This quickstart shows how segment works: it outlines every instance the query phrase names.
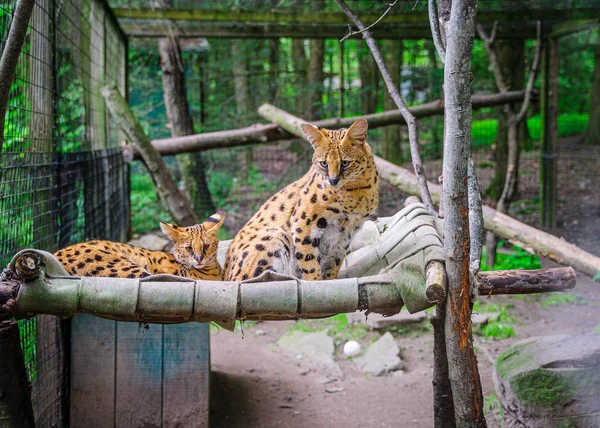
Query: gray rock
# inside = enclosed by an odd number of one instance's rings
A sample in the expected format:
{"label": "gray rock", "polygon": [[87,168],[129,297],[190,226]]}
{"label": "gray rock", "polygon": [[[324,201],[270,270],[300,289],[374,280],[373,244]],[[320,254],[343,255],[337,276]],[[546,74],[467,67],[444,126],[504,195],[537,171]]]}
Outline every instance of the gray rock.
{"label": "gray rock", "polygon": [[372,329],[378,330],[379,329],[385,329],[397,326],[419,323],[427,319],[427,315],[424,311],[413,314],[408,313],[406,310],[394,315],[386,317],[379,314],[369,314],[365,321],[364,312],[356,311],[358,312],[347,314],[347,318],[350,324],[364,323]]}
{"label": "gray rock", "polygon": [[328,336],[328,329],[317,332],[308,332],[294,331],[281,337],[277,342],[278,347],[291,355],[302,355],[301,359],[310,361],[324,371],[327,378],[334,378],[341,379],[343,374],[340,368],[333,358],[334,350],[334,342],[332,337]]}
{"label": "gray rock", "polygon": [[600,426],[600,335],[594,334],[575,336],[552,336],[534,337],[515,343],[507,350],[498,356],[493,377],[497,395],[509,415],[526,426],[536,428],[566,426],[574,428]]}
{"label": "gray rock", "polygon": [[151,250],[162,250],[171,242],[160,235],[153,233],[149,233],[127,242],[131,245],[144,248]]}
{"label": "gray rock", "polygon": [[364,373],[376,376],[379,376],[404,367],[404,363],[398,356],[400,350],[394,338],[390,332],[386,332],[383,336],[370,346],[368,350],[364,356],[358,357],[353,360],[363,371]]}
{"label": "gray rock", "polygon": [[491,312],[489,313],[473,313],[471,317],[472,319],[472,324],[475,325],[485,325],[489,322],[494,322],[498,320],[500,315],[499,313]]}

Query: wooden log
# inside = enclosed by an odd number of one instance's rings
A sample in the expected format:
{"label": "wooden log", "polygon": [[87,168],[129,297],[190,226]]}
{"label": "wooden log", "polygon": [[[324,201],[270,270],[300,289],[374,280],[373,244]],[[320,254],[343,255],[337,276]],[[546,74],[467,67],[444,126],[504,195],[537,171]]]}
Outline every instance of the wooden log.
{"label": "wooden log", "polygon": [[0,428],[31,428],[35,427],[33,412],[29,388],[29,383],[24,363],[24,357],[21,349],[19,329],[16,322],[7,321],[0,323],[0,374]]}
{"label": "wooden log", "polygon": [[130,140],[135,143],[141,155],[153,181],[158,195],[163,204],[169,211],[175,222],[181,226],[190,226],[198,222],[190,202],[178,188],[161,156],[152,145],[150,140],[143,130],[141,125],[132,112],[127,102],[114,87],[105,86],[100,90],[114,119]]}
{"label": "wooden log", "polygon": [[[0,284],[0,320],[29,317],[38,314],[70,316],[80,313],[87,313],[109,319],[124,321],[166,323],[225,321],[235,319],[271,319],[275,320],[325,317],[337,313],[364,310],[384,314],[397,313],[403,305],[401,289],[403,284],[397,283],[390,274],[325,281],[309,281],[287,278],[272,279],[267,282],[196,281],[167,275],[158,275],[144,279],[66,277],[59,271],[53,270],[52,265],[58,262],[48,253],[26,250],[17,255],[3,274]],[[509,289],[511,294],[539,292],[561,291],[575,286],[576,277],[572,268],[556,268],[547,270],[480,273],[477,277],[477,284],[481,295],[506,294]],[[437,265],[434,270],[427,272],[426,288],[435,288],[443,278]],[[27,279],[22,276],[16,266],[29,265]]]}
{"label": "wooden log", "polygon": [[[600,270],[600,258],[568,242],[561,238],[528,225],[502,213],[497,212],[493,208],[483,205],[484,229],[491,231],[497,235],[518,245],[531,249],[536,253],[561,264],[571,266],[576,270],[590,277],[597,275]],[[413,173],[378,157],[374,157],[381,178],[389,182],[402,191],[416,196],[419,190],[416,178]],[[439,202],[441,186],[431,183],[429,185],[434,202]]]}
{"label": "wooden log", "polygon": [[[164,156],[222,148],[227,148],[273,142],[294,137],[276,124],[256,124],[249,127],[225,131],[221,131],[177,137],[153,140],[152,144],[159,153]],[[472,95],[472,108],[477,109],[524,101],[524,91],[510,91],[502,94],[478,95]],[[404,117],[396,110],[362,116],[369,122],[369,128],[374,128],[397,124],[405,124]],[[417,118],[442,115],[444,110],[444,104],[440,99],[431,102],[409,108],[410,112]],[[336,118],[314,121],[315,125],[327,128],[345,127],[349,126],[360,117]],[[134,145],[129,145],[123,150],[126,161],[141,158],[139,151]]]}

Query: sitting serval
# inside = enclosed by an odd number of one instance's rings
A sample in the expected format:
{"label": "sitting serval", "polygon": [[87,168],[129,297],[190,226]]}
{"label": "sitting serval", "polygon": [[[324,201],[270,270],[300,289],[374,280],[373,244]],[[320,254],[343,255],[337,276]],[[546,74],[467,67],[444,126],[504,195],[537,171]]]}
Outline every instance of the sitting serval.
{"label": "sitting serval", "polygon": [[306,124],[301,127],[314,149],[312,166],[305,176],[289,185],[267,200],[235,237],[227,253],[224,271],[224,280],[244,280],[258,276],[267,269],[309,280],[335,279],[348,250],[352,236],[365,220],[374,215],[378,204],[378,175],[370,147],[366,141],[368,125],[366,119],[359,119],[347,129],[329,130]]}
{"label": "sitting serval", "polygon": [[222,270],[216,258],[219,241],[216,234],[224,222],[226,216],[224,211],[219,211],[207,219],[204,223],[188,227],[180,227],[160,222],[161,229],[174,245],[173,254],[162,251],[153,251],[118,242],[95,240],[73,245],[58,251],[54,254],[71,275],[84,276],[98,276],[124,278],[142,278],[154,274],[171,274],[195,279],[212,280],[222,280]]}

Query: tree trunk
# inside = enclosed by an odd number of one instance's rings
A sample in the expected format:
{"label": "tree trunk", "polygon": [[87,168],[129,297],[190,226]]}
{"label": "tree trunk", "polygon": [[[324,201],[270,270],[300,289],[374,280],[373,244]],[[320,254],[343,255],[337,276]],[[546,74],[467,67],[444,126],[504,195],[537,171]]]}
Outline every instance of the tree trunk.
{"label": "tree trunk", "polygon": [[295,99],[296,113],[301,114],[307,111],[306,103],[307,91],[306,93],[307,81],[307,60],[305,48],[305,40],[301,39],[292,39],[292,58],[294,70],[295,86]]}
{"label": "tree trunk", "polygon": [[[403,151],[401,125],[392,125],[384,128],[384,150],[383,157],[387,160],[396,164],[400,164],[405,161]],[[402,65],[403,49],[404,42],[400,40],[389,40],[385,42],[385,60],[393,80],[397,82],[397,86],[400,87],[400,83]],[[384,95],[384,110],[392,110],[397,107],[389,93]]]}
{"label": "tree trunk", "polygon": [[470,278],[470,249],[468,193],[467,189],[468,165],[470,161],[470,134],[472,119],[472,111],[470,103],[470,67],[475,26],[475,17],[477,0],[453,0],[448,25],[446,58],[444,74],[444,88],[446,104],[443,173],[444,237],[444,246],[447,252],[446,265],[446,272],[448,280],[448,296],[446,302],[446,327],[445,331],[450,381],[452,389],[457,427],[486,427],[483,404],[483,397],[477,362],[473,347],[471,316],[471,304],[472,286]]}
{"label": "tree trunk", "polygon": [[[175,137],[194,134],[193,120],[189,108],[186,91],[184,67],[178,40],[174,38],[162,38],[159,42],[159,47],[161,62],[163,89],[163,94],[168,121],[171,127],[171,135]],[[211,215],[215,209],[206,180],[204,165],[200,154],[188,155],[179,156],[179,161],[182,171],[185,191],[200,218],[205,218]]]}
{"label": "tree trunk", "polygon": [[596,40],[595,57],[595,61],[591,94],[589,117],[587,134],[584,140],[584,144],[600,144],[600,40]]}
{"label": "tree trunk", "polygon": [[197,218],[189,201],[177,186],[161,156],[152,145],[150,140],[143,130],[141,125],[132,112],[130,107],[115,87],[102,87],[101,92],[105,99],[107,107],[116,123],[126,135],[129,140],[136,144],[146,167],[154,183],[156,192],[164,206],[169,212],[176,223],[181,226],[188,226],[198,223]]}
{"label": "tree trunk", "polygon": [[[359,65],[359,71],[361,82],[361,108],[363,114],[368,114],[375,113],[377,106],[378,84],[378,77],[379,75],[375,61],[368,48],[367,44],[361,40],[357,40],[357,46]],[[392,101],[392,104],[395,108],[395,104]]]}
{"label": "tree trunk", "polygon": [[305,116],[307,120],[314,120],[319,119],[323,111],[322,104],[323,86],[324,74],[323,70],[324,56],[324,39],[312,39],[309,41],[310,53],[308,71],[308,83],[310,94],[309,92],[308,102],[309,104]]}
{"label": "tree trunk", "polygon": [[[507,85],[511,90],[518,90],[523,89],[525,84],[524,63],[524,41],[520,40],[503,40],[501,39],[496,41],[495,45],[501,70]],[[505,184],[508,159],[508,105],[503,108],[498,110],[498,123],[496,145],[494,154],[495,162],[494,175],[490,184],[486,191],[487,195],[494,200],[498,200],[502,193]],[[519,111],[519,105],[513,105],[513,111]]]}

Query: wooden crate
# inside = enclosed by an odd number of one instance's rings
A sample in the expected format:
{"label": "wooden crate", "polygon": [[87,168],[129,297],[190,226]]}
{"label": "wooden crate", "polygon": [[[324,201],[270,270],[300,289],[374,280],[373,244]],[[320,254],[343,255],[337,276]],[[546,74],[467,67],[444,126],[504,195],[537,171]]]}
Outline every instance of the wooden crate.
{"label": "wooden crate", "polygon": [[75,428],[82,427],[129,427],[208,427],[210,358],[208,324],[191,323],[170,325],[150,324],[147,330],[135,323],[117,322],[86,315],[74,316],[72,327],[70,427]]}

